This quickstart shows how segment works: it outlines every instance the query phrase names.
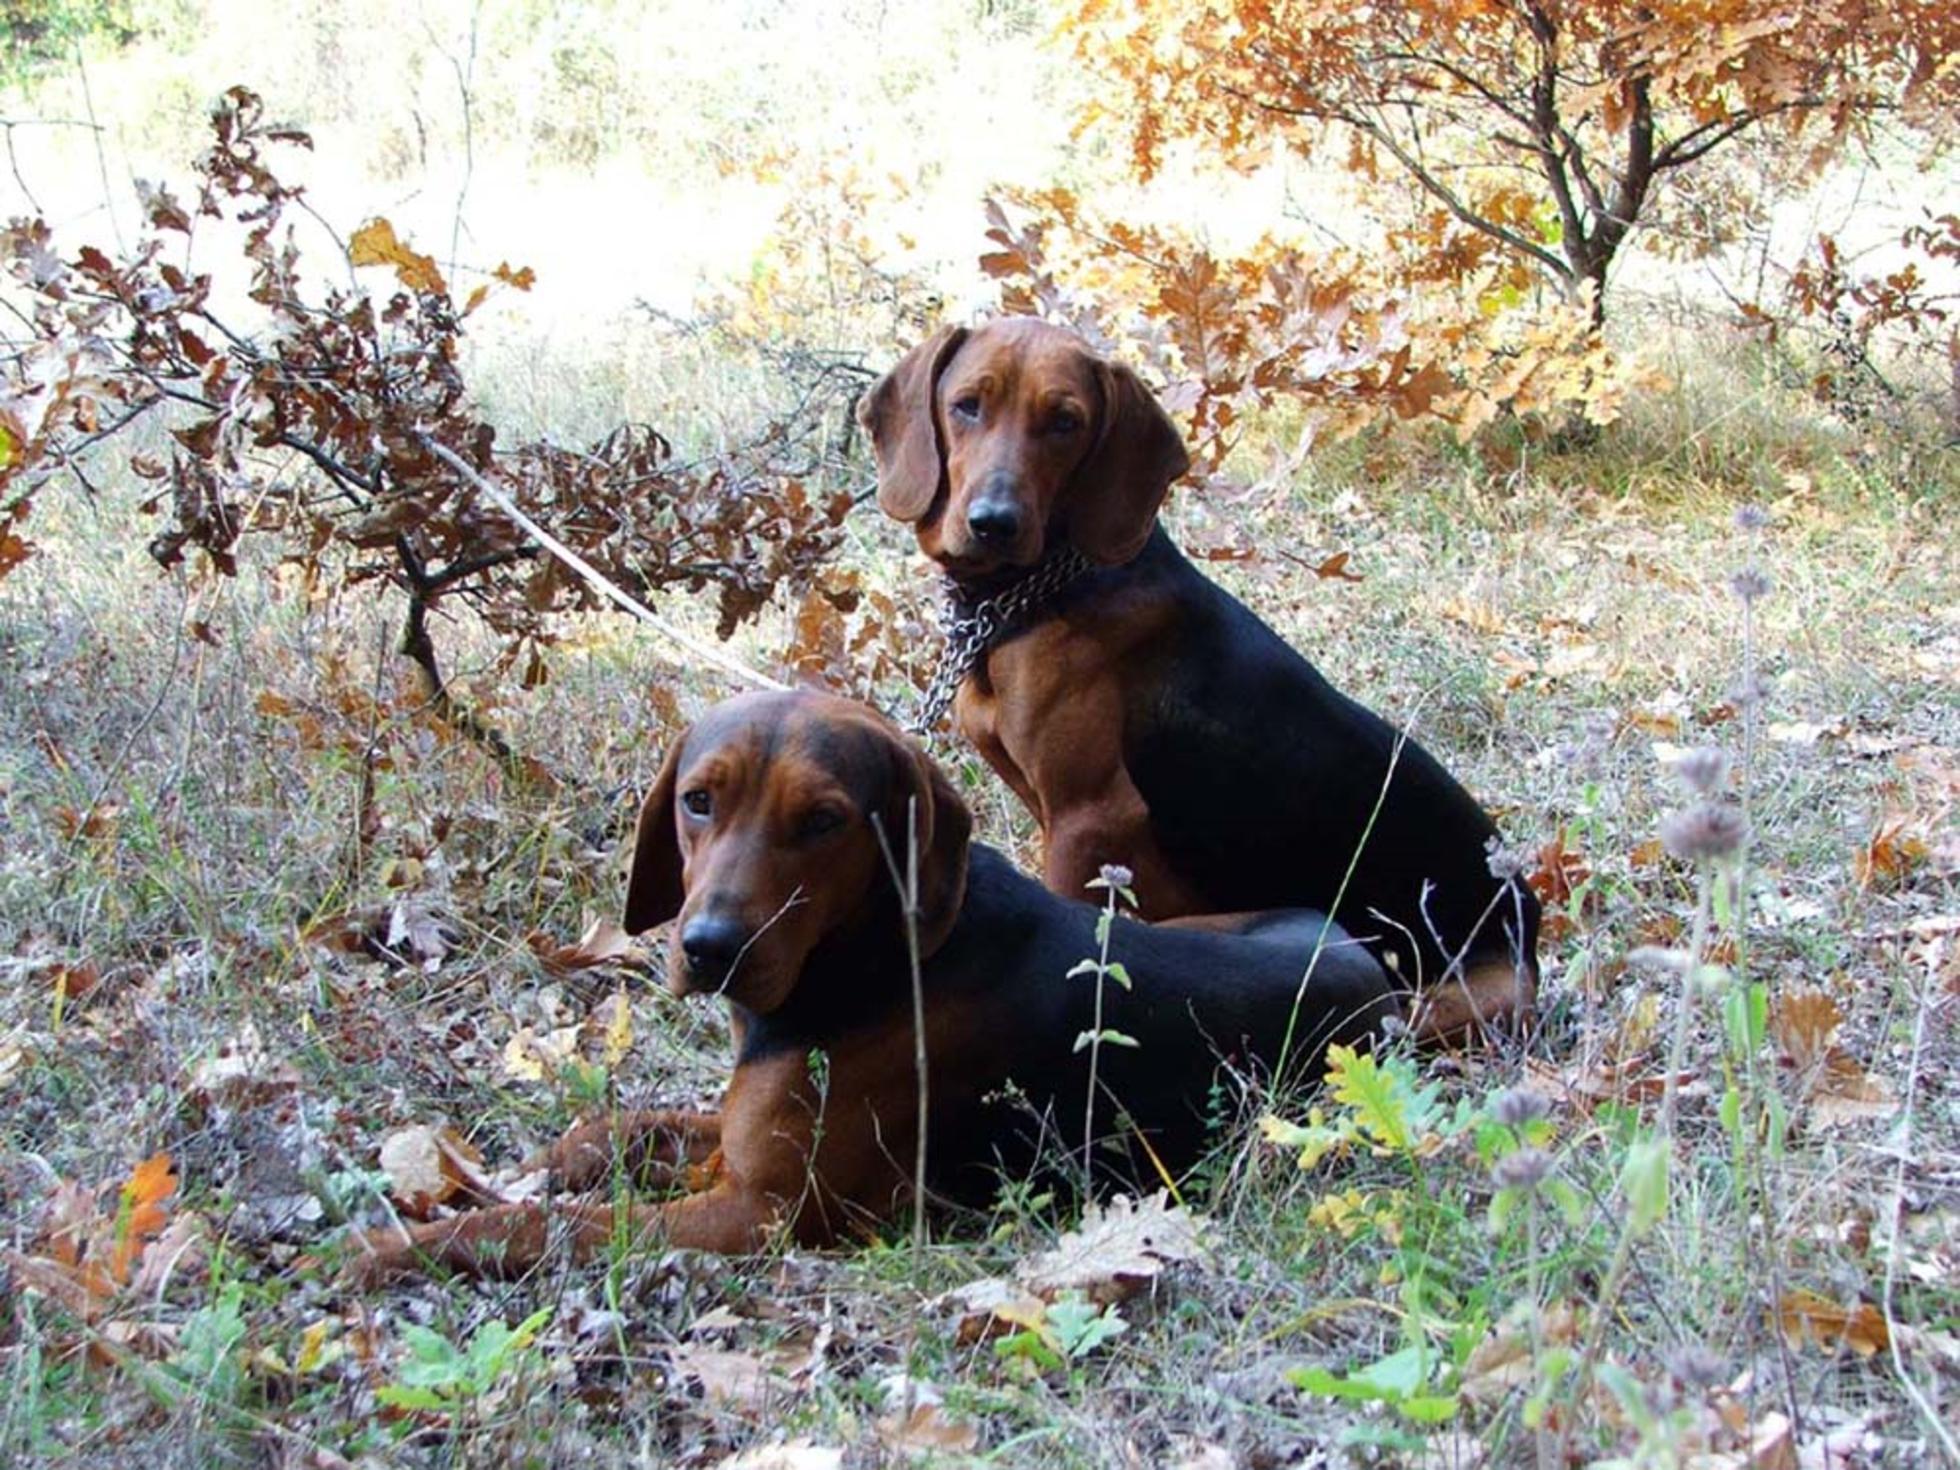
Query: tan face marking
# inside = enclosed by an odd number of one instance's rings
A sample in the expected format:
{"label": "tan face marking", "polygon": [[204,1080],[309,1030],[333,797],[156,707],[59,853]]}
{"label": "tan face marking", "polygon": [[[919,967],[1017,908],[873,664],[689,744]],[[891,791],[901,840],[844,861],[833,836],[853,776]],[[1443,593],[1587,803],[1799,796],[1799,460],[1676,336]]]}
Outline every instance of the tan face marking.
{"label": "tan face marking", "polygon": [[1048,530],[1071,478],[1095,446],[1103,398],[1095,363],[1072,333],[1030,319],[1003,319],[974,331],[942,371],[934,392],[934,410],[942,439],[948,487],[934,511],[916,527],[923,551],[959,576],[1039,562],[1046,548]]}
{"label": "tan face marking", "polygon": [[670,943],[669,981],[676,993],[719,992],[760,1014],[776,1008],[785,999],[821,938],[853,921],[885,882],[877,840],[862,799],[839,779],[837,750],[812,747],[832,725],[792,717],[690,738],[677,774],[673,814],[685,896]]}

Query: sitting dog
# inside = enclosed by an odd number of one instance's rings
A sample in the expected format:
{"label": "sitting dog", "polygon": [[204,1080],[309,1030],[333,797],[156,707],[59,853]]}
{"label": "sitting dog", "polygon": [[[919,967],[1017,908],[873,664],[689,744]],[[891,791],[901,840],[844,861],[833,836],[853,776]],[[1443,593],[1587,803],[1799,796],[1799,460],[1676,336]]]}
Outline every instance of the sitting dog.
{"label": "sitting dog", "polygon": [[[639,817],[625,922],[633,933],[673,919],[667,975],[674,993],[722,996],[729,1003],[737,1061],[719,1113],[641,1112],[575,1130],[543,1160],[561,1190],[602,1184],[617,1160],[662,1184],[693,1183],[695,1192],[620,1219],[613,1204],[502,1205],[363,1239],[352,1274],[371,1281],[433,1261],[476,1272],[515,1272],[535,1264],[561,1235],[576,1256],[603,1248],[623,1225],[678,1246],[730,1253],[753,1252],[779,1233],[815,1246],[887,1221],[911,1197],[919,1113],[913,963],[924,1013],[927,1189],[954,1202],[985,1203],[1003,1171],[1019,1177],[1047,1150],[1083,1151],[1090,1051],[1077,1044],[1096,1016],[1096,981],[1070,972],[1098,952],[1096,907],[1050,894],[991,847],[969,844],[970,817],[957,792],[917,746],[867,707],[815,692],[745,695],[713,708],[673,746]],[[1206,1096],[1228,1060],[1245,1074],[1308,1076],[1331,1042],[1364,1043],[1399,1007],[1372,957],[1316,913],[1290,912],[1199,920],[1188,926],[1114,922],[1108,957],[1126,968],[1130,985],[1104,981],[1102,1022],[1136,1044],[1101,1046],[1095,1108],[1098,1165],[1135,1144],[1133,1179],[1189,1168],[1207,1145]],[[916,862],[913,904],[894,879]]]}
{"label": "sitting dog", "polygon": [[859,413],[875,444],[880,508],[914,528],[920,549],[948,575],[953,637],[970,650],[954,706],[958,727],[1029,808],[1043,830],[1046,885],[1072,896],[1107,862],[1129,866],[1149,918],[1287,907],[1321,909],[1355,932],[1415,999],[1413,1025],[1421,1038],[1451,1038],[1528,1015],[1536,999],[1538,904],[1522,883],[1492,876],[1495,825],[1474,799],[1418,743],[1336,689],[1250,611],[1200,573],[1155,522],[1169,487],[1189,466],[1177,428],[1130,369],[1098,359],[1073,333],[1031,318],[1004,318],[974,329],[946,328],[908,354],[867,396]]}

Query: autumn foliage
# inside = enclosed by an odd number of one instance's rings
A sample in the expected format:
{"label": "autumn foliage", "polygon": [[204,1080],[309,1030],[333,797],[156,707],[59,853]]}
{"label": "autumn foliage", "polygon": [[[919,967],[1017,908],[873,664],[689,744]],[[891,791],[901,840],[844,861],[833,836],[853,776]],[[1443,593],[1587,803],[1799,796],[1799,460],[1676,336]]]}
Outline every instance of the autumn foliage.
{"label": "autumn foliage", "polygon": [[[1160,398],[1184,428],[1198,486],[1280,485],[1299,470],[1317,445],[1381,424],[1439,417],[1467,441],[1500,415],[1611,423],[1631,393],[1654,375],[1608,348],[1583,310],[1558,304],[1539,311],[1495,314],[1429,299],[1374,258],[1354,250],[1311,251],[1270,236],[1229,257],[1209,248],[1195,232],[1135,226],[1099,215],[1067,189],[1008,192],[1014,214],[997,201],[989,204],[989,250],[980,265],[999,282],[1001,309],[1061,320],[1104,350],[1141,365],[1161,387]],[[1227,460],[1251,433],[1271,442],[1276,409],[1297,426],[1259,462]]]}
{"label": "autumn foliage", "polygon": [[[1948,131],[1960,80],[1952,65],[1960,14],[1942,0],[1814,0],[1796,6],[1758,0],[1408,0],[1364,6],[1313,0],[1080,0],[1071,22],[1079,58],[1109,81],[1096,117],[1127,137],[1134,170],[1148,177],[1174,146],[1192,141],[1240,168],[1256,167],[1279,149],[1338,156],[1372,201],[1414,194],[1416,211],[1393,224],[1407,278],[1490,293],[1518,289],[1541,274],[1603,318],[1610,267],[1635,230],[1653,221],[1667,191],[1733,139],[1766,132],[1790,147],[1802,170],[1813,170],[1889,118]],[[1714,213],[1731,214],[1739,203],[1731,180]]]}
{"label": "autumn foliage", "polygon": [[[91,490],[93,452],[146,418],[169,426],[161,450],[132,456],[130,469],[155,488],[143,508],[160,520],[149,549],[165,567],[196,554],[222,575],[236,572],[239,542],[258,536],[309,583],[392,583],[408,597],[404,646],[443,696],[427,616],[439,603],[457,598],[475,609],[503,641],[504,663],[542,678],[538,648],[553,637],[552,615],[599,605],[596,594],[438,456],[438,447],[460,457],[617,585],[641,595],[669,586],[715,592],[724,637],[784,584],[802,585],[832,548],[849,497],[812,491],[784,466],[794,424],[774,423],[741,453],[680,464],[667,437],[649,425],[625,424],[583,448],[540,439],[507,446],[473,403],[459,348],[470,319],[496,290],[529,290],[532,272],[499,264],[459,299],[439,265],[376,218],[349,236],[344,264],[358,284],[339,287],[306,270],[291,222],[304,197],[274,169],[282,153],[312,146],[304,134],[270,125],[255,94],[233,88],[213,115],[214,143],[196,164],[197,195],[188,206],[162,187],[146,190],[147,234],[120,260],[91,245],[69,252],[41,220],[17,221],[0,234],[0,258],[31,300],[32,337],[18,348],[0,394],[0,575],[30,553],[25,524],[40,489],[64,470]],[[241,281],[191,261],[217,221],[243,227]]]}

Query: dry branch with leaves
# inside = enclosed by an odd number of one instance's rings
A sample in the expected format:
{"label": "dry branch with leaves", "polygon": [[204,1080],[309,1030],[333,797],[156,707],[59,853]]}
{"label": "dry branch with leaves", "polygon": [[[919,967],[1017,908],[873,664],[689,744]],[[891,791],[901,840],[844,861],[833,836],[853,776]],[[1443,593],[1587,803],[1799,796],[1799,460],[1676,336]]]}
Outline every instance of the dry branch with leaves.
{"label": "dry branch with leaves", "polygon": [[[144,189],[148,232],[120,259],[90,245],[68,255],[43,220],[16,220],[0,236],[0,257],[27,297],[26,335],[6,344],[6,377],[0,384],[0,576],[32,552],[24,528],[37,494],[64,472],[92,493],[92,459],[151,417],[169,426],[166,452],[132,454],[129,468],[156,489],[143,508],[163,518],[149,550],[166,567],[195,552],[220,574],[235,574],[240,539],[260,536],[312,586],[386,582],[407,596],[403,649],[423,670],[440,713],[450,714],[430,633],[430,614],[451,598],[469,604],[503,641],[502,667],[544,678],[539,648],[553,639],[553,615],[603,605],[590,587],[542,549],[436,452],[454,453],[616,584],[641,597],[665,588],[715,592],[722,637],[765,604],[779,585],[801,588],[833,548],[850,497],[820,492],[783,469],[792,426],[778,422],[741,452],[683,464],[658,429],[627,423],[580,450],[539,438],[506,448],[474,404],[459,350],[469,321],[495,290],[530,290],[533,272],[500,263],[460,300],[436,261],[401,239],[387,219],[369,220],[346,241],[346,287],[305,274],[293,218],[311,206],[272,166],[282,151],[311,148],[307,135],[271,124],[257,95],[234,87],[213,114],[213,146],[196,162],[197,200],[188,208],[162,186]],[[200,270],[196,247],[228,221],[244,227],[242,257]],[[392,273],[385,293],[361,284],[368,268]],[[248,306],[227,306],[241,284]]]}
{"label": "dry branch with leaves", "polygon": [[1276,150],[1343,149],[1347,170],[1368,187],[1395,180],[1415,190],[1425,208],[1397,250],[1410,278],[1470,287],[1489,298],[1515,292],[1542,275],[1603,321],[1609,270],[1634,231],[1653,217],[1666,187],[1738,137],[1774,129],[1810,173],[1889,118],[1927,127],[1935,143],[1950,135],[1960,80],[1950,61],[1960,39],[1960,13],[1940,0],[1809,0],[1796,6],[1765,0],[1607,0],[1408,0],[1365,6],[1306,0],[1152,0],[1142,5],[1080,0],[1069,22],[1081,61],[1107,79],[1109,91],[1090,119],[1111,122],[1128,141],[1134,170],[1147,178],[1175,144],[1194,140],[1241,168],[1258,167]]}

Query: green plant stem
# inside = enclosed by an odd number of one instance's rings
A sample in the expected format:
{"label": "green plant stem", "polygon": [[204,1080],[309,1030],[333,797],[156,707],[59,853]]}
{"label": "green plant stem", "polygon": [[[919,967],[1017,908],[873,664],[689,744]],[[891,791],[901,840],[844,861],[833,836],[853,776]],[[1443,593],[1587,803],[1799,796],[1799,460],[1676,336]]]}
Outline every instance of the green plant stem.
{"label": "green plant stem", "polygon": [[1085,1099],[1082,1184],[1084,1203],[1091,1197],[1092,1181],[1091,1173],[1094,1132],[1093,1120],[1100,1051],[1102,1043],[1104,990],[1107,982],[1109,945],[1115,922],[1117,897],[1113,883],[1106,891],[1102,926],[1096,970],[1094,1004],[1089,1056],[1088,1081]]}
{"label": "green plant stem", "polygon": [[[1409,725],[1405,724],[1398,732],[1375,801],[1326,912],[1330,924],[1334,921],[1384,803],[1404,745],[1409,737]],[[1299,1014],[1309,985],[1326,944],[1328,926],[1324,925],[1317,936],[1297,989],[1273,1075],[1276,1083],[1286,1077]]]}
{"label": "green plant stem", "polygon": [[[918,886],[917,797],[907,801],[905,862],[902,870],[881,822],[874,817],[874,827],[889,871],[900,895],[902,924],[905,934],[912,998],[917,1109],[912,1233],[913,1279],[925,1279],[927,1140],[929,1120],[928,1066],[921,962],[918,937]],[[909,1421],[916,1401],[918,1325],[919,1313],[910,1315],[901,1423]]]}
{"label": "green plant stem", "polygon": [[[1681,971],[1681,995],[1671,1039],[1656,1132],[1663,1141],[1671,1159],[1674,1152],[1674,1130],[1679,1076],[1683,1067],[1698,978],[1712,920],[1712,900],[1715,872],[1713,864],[1705,863],[1700,868],[1696,913],[1689,946]],[[1582,1395],[1595,1370],[1604,1339],[1605,1327],[1624,1286],[1637,1233],[1631,1211],[1622,1227],[1609,1268],[1604,1279],[1573,1382]],[[1559,1437],[1554,1463],[1564,1463],[1574,1416],[1568,1416]]]}
{"label": "green plant stem", "polygon": [[1671,1154],[1680,1075],[1685,1064],[1687,1044],[1699,982],[1699,976],[1712,922],[1712,900],[1716,875],[1713,864],[1703,863],[1699,875],[1696,913],[1685,961],[1681,971],[1681,993],[1671,1037],[1661,1104],[1657,1120],[1657,1131],[1665,1138]]}

